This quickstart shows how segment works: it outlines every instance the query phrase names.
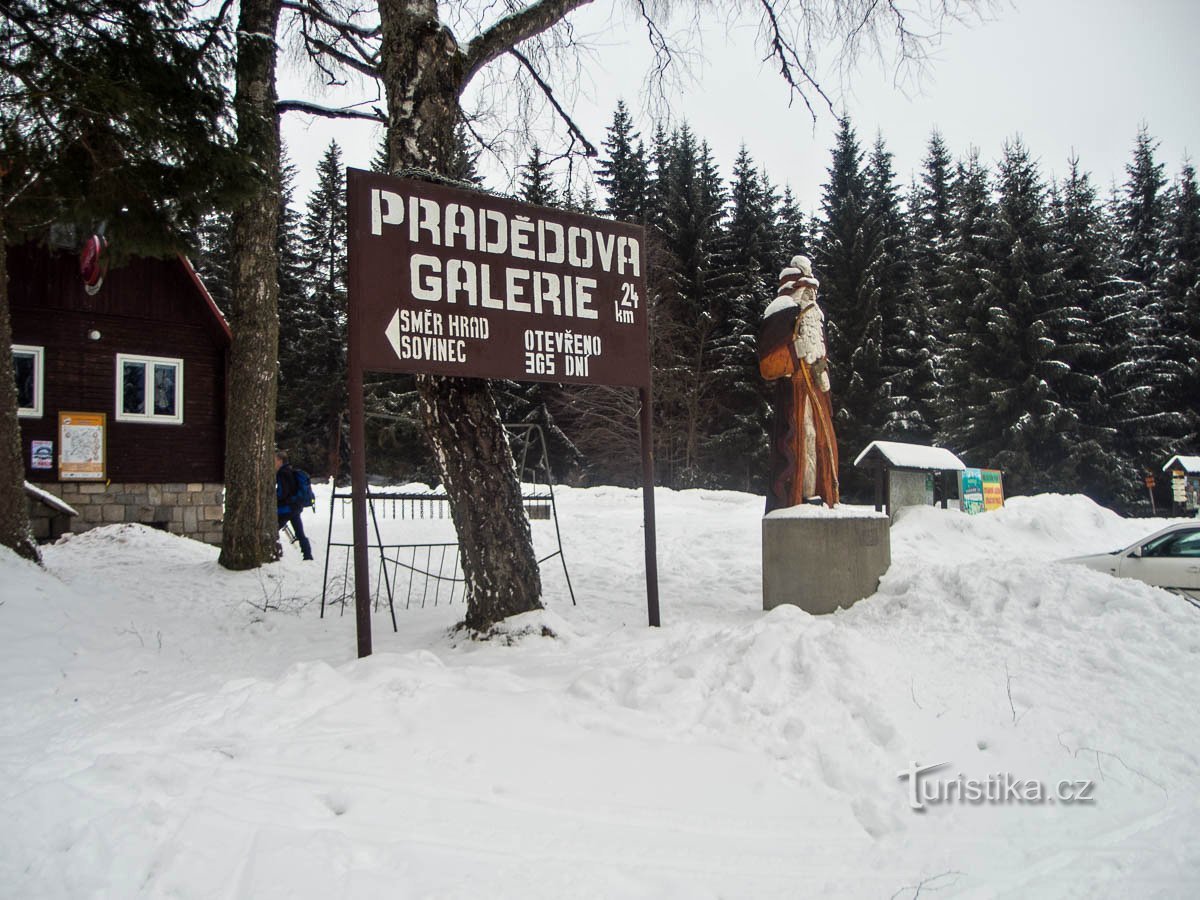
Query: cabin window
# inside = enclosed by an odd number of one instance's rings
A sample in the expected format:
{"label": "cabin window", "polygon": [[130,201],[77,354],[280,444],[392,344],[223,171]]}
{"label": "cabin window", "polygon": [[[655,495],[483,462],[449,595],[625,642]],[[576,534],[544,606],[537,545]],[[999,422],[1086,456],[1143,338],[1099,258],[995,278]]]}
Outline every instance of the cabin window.
{"label": "cabin window", "polygon": [[183,361],[179,359],[137,356],[118,354],[116,365],[116,418],[120,421],[134,421],[170,424],[181,424],[183,420]]}
{"label": "cabin window", "polygon": [[43,416],[44,348],[24,345],[13,345],[13,368],[18,400],[18,416],[35,418]]}

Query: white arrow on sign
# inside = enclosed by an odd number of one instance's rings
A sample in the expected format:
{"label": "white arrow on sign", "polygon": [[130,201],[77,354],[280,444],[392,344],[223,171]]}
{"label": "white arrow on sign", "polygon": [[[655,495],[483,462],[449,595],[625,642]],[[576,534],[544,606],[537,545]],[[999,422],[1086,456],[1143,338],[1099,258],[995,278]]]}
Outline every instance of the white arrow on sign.
{"label": "white arrow on sign", "polygon": [[399,342],[400,334],[400,325],[399,310],[397,309],[385,331],[385,334],[394,350],[398,358],[400,358],[400,346]]}

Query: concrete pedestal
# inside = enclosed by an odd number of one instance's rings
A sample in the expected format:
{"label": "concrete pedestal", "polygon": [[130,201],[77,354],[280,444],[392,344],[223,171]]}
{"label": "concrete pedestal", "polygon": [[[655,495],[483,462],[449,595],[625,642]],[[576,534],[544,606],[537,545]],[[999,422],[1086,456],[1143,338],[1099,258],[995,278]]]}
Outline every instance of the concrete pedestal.
{"label": "concrete pedestal", "polygon": [[796,507],[768,513],[762,520],[763,554],[763,609],[768,610],[782,604],[793,604],[812,614],[823,614],[847,607],[877,591],[880,578],[890,565],[890,537],[888,516],[872,509],[839,507],[832,510],[816,507]]}

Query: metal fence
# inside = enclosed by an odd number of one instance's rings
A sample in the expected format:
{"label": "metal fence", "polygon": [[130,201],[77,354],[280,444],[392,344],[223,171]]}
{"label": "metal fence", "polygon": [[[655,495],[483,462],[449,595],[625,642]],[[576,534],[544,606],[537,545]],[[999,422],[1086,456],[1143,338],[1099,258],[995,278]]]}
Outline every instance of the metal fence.
{"label": "metal fence", "polygon": [[[439,491],[409,492],[368,491],[366,500],[374,541],[367,550],[374,559],[372,600],[375,610],[385,594],[394,629],[398,631],[395,610],[401,602],[404,609],[451,604],[464,596],[465,584],[457,542],[421,543],[386,543],[382,537],[378,520],[451,520],[448,496]],[[563,549],[545,438],[541,425],[506,425],[522,485],[534,487],[522,492],[522,502],[529,520],[553,521],[556,549],[538,560],[539,565],[557,557],[561,562],[573,606],[576,602]],[[352,514],[352,492],[334,490],[331,496],[321,608],[322,619],[327,606],[338,606],[342,615],[355,594],[351,571],[354,542],[333,541],[333,522],[339,516],[343,521]],[[340,571],[331,572],[334,555],[340,551],[342,555]]]}

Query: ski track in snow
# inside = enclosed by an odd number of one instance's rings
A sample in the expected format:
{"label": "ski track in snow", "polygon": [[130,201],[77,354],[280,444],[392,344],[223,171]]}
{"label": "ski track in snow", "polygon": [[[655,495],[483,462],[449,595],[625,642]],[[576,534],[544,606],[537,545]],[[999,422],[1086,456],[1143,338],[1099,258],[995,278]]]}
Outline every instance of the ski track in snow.
{"label": "ski track in snow", "polygon": [[[0,550],[0,897],[908,897],[929,892],[962,897],[1200,896],[1200,710],[1200,611],[1167,592],[1053,562],[1061,557],[1122,547],[1165,523],[1122,519],[1079,496],[1014,497],[1002,511],[974,517],[930,508],[904,510],[892,531],[892,566],[872,599],[820,619],[790,607],[761,612],[760,498],[728,491],[657,492],[663,629],[646,629],[640,493],[607,487],[557,491],[565,554],[580,605],[572,607],[557,559],[542,565],[548,609],[510,621],[507,639],[474,644],[451,633],[462,605],[398,609],[399,635],[382,607],[373,617],[376,655],[355,661],[352,614],[318,617],[328,502],[306,524],[319,559],[304,564],[291,546],[282,562],[251,573],[222,571],[213,548],[136,526],[108,526],[45,548],[45,571]],[[1095,780],[1094,803],[1083,806],[942,804],[914,813],[898,771],[943,760],[949,776]],[[387,539],[452,540],[449,521],[381,522]],[[540,557],[553,549],[553,523],[532,522]],[[350,519],[334,515],[334,539],[348,539]]]}

